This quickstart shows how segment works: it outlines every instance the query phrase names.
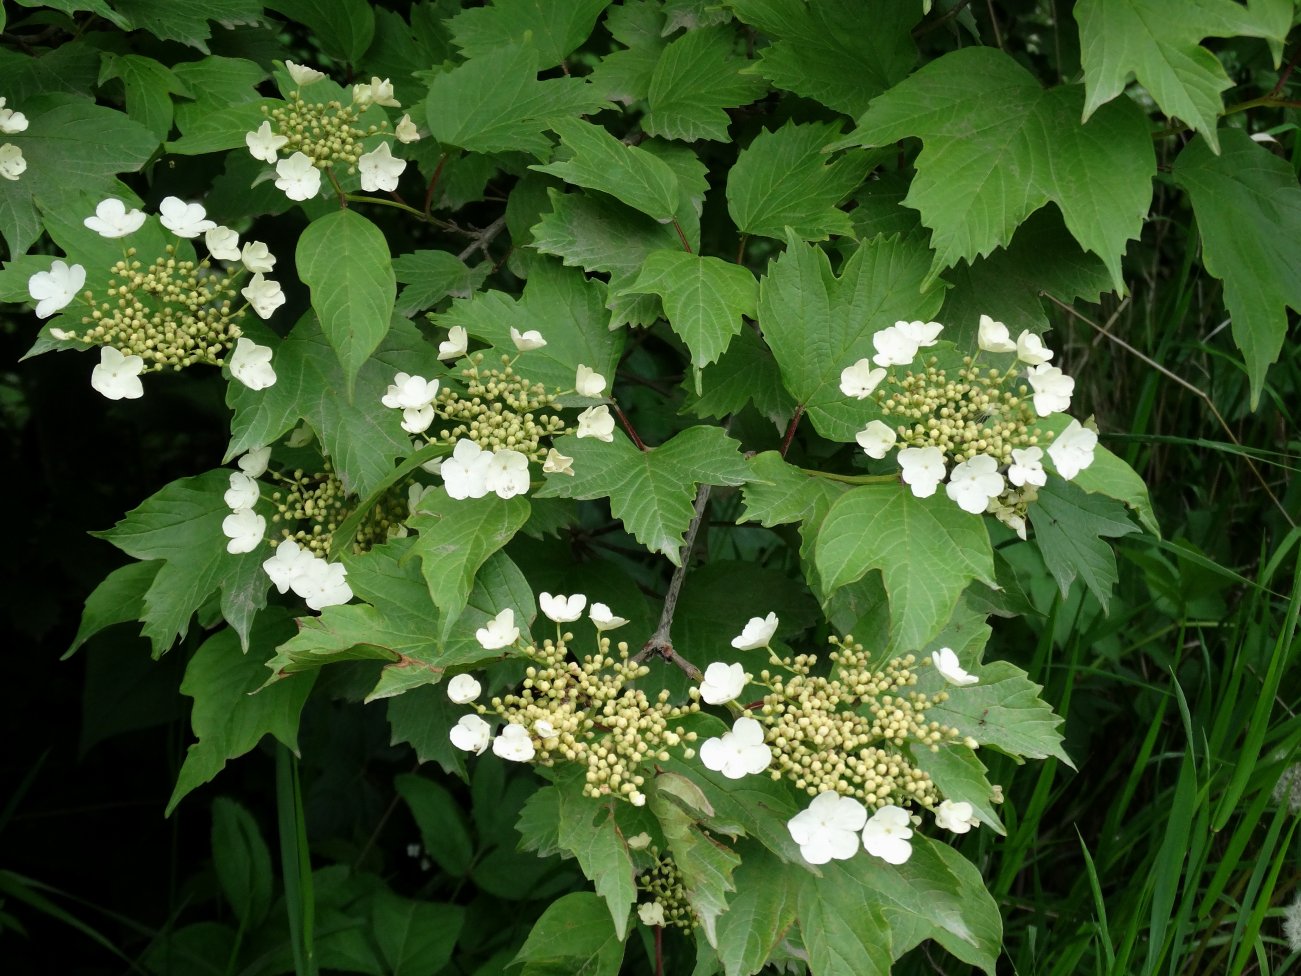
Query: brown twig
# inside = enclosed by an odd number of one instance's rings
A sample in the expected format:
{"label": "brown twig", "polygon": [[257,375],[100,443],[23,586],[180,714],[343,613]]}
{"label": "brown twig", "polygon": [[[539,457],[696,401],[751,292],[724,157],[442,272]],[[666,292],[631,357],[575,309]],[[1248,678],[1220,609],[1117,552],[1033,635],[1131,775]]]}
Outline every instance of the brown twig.
{"label": "brown twig", "polygon": [[487,247],[501,232],[506,226],[506,218],[503,216],[498,218],[484,228],[473,234],[473,239],[470,244],[457,255],[459,260],[464,261],[477,250],[481,250],[486,257],[490,257]]}

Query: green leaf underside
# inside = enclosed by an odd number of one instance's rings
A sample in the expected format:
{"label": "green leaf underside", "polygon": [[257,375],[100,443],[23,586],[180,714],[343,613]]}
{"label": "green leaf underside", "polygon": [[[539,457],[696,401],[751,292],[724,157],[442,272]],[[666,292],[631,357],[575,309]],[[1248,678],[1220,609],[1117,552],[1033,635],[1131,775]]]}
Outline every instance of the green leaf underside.
{"label": "green leaf underside", "polygon": [[559,64],[588,37],[601,13],[611,0],[571,0],[559,5],[543,0],[495,0],[491,5],[463,10],[449,21],[453,41],[467,59],[490,54],[502,46],[526,42],[537,51],[539,68],[549,68]]}
{"label": "green leaf underside", "polygon": [[537,921],[514,961],[523,964],[522,976],[559,976],[566,973],[575,976],[617,976],[624,955],[624,945],[615,932],[605,905],[597,894],[589,892],[576,892],[563,896],[552,903]]}
{"label": "green leaf underside", "polygon": [[552,475],[536,496],[587,499],[609,497],[612,512],[647,550],[662,553],[677,566],[685,533],[693,515],[693,501],[698,483],[737,486],[744,482],[749,474],[739,450],[739,444],[717,427],[696,426],[684,430],[660,447],[641,452],[620,434],[610,444],[591,438],[563,437],[556,448],[573,459],[574,477]]}
{"label": "green leaf underside", "polygon": [[559,825],[557,844],[559,848],[575,856],[586,877],[592,881],[597,893],[606,901],[616,934],[620,940],[625,939],[630,911],[637,898],[634,869],[626,842],[615,821],[614,800],[597,801],[581,794],[582,778],[579,774],[567,777],[568,781],[559,790]]}
{"label": "green leaf underside", "polygon": [[649,109],[643,120],[643,126],[650,134],[672,139],[691,141],[703,139],[725,142],[730,140],[728,129],[730,121],[725,109],[747,104],[761,95],[767,86],[762,79],[742,72],[747,62],[734,55],[735,34],[726,27],[708,27],[690,31],[670,43],[662,52],[652,75],[647,100]]}
{"label": "green leaf underside", "polygon": [[1047,90],[1012,58],[992,48],[972,47],[947,54],[925,66],[873,102],[847,143],[879,147],[914,135],[924,142],[905,204],[919,211],[924,225],[931,229],[935,255],[930,280],[962,259],[971,260],[1009,242],[1016,227],[1050,200],[1060,208],[1068,229],[1084,248],[1102,258],[1118,291],[1125,287],[1119,263],[1129,240],[1137,237],[1150,204],[1156,163],[1146,118],[1139,106],[1125,99],[1099,109],[1085,125],[1079,122],[1085,94],[1079,86],[1061,86]]}
{"label": "green leaf underside", "polygon": [[[956,728],[963,736],[970,736],[983,746],[991,746],[1009,755],[1037,759],[1054,757],[1074,767],[1062,746],[1062,736],[1059,729],[1063,721],[1040,697],[1042,687],[1030,680],[1024,671],[1006,662],[992,660],[980,667],[978,684],[962,687],[945,686],[949,696],[946,702],[932,706],[928,712],[931,719]],[[941,682],[936,682],[933,690],[940,690]]]}
{"label": "green leaf underside", "polygon": [[431,307],[445,297],[468,298],[481,284],[491,270],[490,263],[484,262],[471,268],[449,251],[425,250],[401,255],[393,260],[393,269],[397,281],[405,285],[397,300],[398,312],[407,316]]}
{"label": "green leaf underside", "polygon": [[1034,529],[1036,542],[1048,568],[1065,596],[1076,578],[1081,579],[1098,600],[1104,611],[1108,610],[1112,592],[1119,578],[1114,552],[1105,539],[1118,538],[1140,530],[1129,520],[1124,504],[1098,494],[1090,494],[1069,482],[1055,480],[1040,490],[1037,499],[1029,508],[1028,517]]}
{"label": "green leaf underside", "polygon": [[719,918],[726,910],[728,893],[736,889],[731,875],[742,860],[734,851],[701,829],[691,815],[658,789],[651,797],[649,807],[658,819],[670,852],[680,872],[685,893],[710,945],[717,945],[716,925]]}
{"label": "green leaf underside", "polygon": [[[1103,495],[1125,503],[1133,512],[1142,526],[1152,534],[1159,537],[1160,531],[1147,487],[1140,476],[1125,462],[1107,448],[1099,445],[1095,448],[1093,462],[1071,480],[1072,484],[1087,492]],[[1064,414],[1055,414],[1038,420],[1039,428],[1059,435],[1070,423],[1070,418]],[[1045,462],[1052,467],[1051,456]]]}

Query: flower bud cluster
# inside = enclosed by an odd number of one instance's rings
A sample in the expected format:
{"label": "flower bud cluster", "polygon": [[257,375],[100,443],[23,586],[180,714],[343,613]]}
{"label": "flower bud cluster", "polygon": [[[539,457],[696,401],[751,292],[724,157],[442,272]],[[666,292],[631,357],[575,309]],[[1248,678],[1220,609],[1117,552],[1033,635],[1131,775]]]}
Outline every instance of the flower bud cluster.
{"label": "flower bud cluster", "polygon": [[[6,142],[0,145],[0,178],[11,181],[18,181],[27,168],[27,163],[19,146]],[[16,134],[25,131],[28,126],[28,121],[24,114],[7,107],[5,98],[0,96],[0,134]]]}
{"label": "flower bud cluster", "polygon": [[651,845],[647,852],[653,859],[653,865],[635,878],[637,887],[651,896],[651,901],[639,906],[639,914],[645,921],[667,927],[673,926],[688,932],[698,925],[697,917],[689,902],[680,871],[672,857],[666,854],[661,854],[657,846]]}
{"label": "flower bud cluster", "polygon": [[[333,469],[330,460],[325,458],[321,472],[309,473],[299,469],[276,476],[283,486],[269,495],[276,510],[271,519],[278,527],[278,538],[292,540],[302,548],[320,557],[328,557],[334,533],[350,513],[356,500],[348,495]],[[404,520],[408,513],[406,490],[396,485],[383,495],[365,516],[354,535],[352,546],[354,553],[365,552],[393,536],[405,534]]]}
{"label": "flower bud cluster", "polygon": [[464,393],[445,385],[439,390],[435,403],[436,412],[448,424],[438,430],[438,439],[450,444],[466,437],[488,451],[506,449],[517,451],[533,461],[543,462],[547,455],[547,448],[541,445],[544,438],[552,438],[571,432],[565,421],[552,409],[556,399],[542,384],[534,383],[516,372],[509,357],[503,356],[501,368],[483,368],[484,357],[481,353],[474,356],[471,364],[461,372],[466,381]]}
{"label": "flower bud cluster", "polygon": [[358,121],[365,106],[355,103],[345,104],[337,100],[322,102],[307,101],[299,91],[293,91],[283,105],[272,108],[264,106],[263,112],[271,123],[271,130],[285,141],[279,143],[286,156],[300,151],[318,168],[324,168],[336,163],[344,163],[352,172],[363,153],[362,139],[388,130],[387,120],[362,128]]}

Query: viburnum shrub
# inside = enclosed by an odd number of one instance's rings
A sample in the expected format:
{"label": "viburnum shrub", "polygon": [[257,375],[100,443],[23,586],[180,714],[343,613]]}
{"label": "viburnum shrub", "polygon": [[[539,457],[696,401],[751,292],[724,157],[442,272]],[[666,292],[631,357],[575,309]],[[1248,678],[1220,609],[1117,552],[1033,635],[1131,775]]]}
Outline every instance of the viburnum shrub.
{"label": "viburnum shrub", "polygon": [[[398,903],[434,925],[431,973],[456,955],[470,973],[494,951],[534,972],[616,973],[642,937],[655,971],[881,973],[925,939],[992,975],[1000,949],[1000,909],[954,841],[974,831],[1003,834],[1001,785],[986,778],[988,756],[1069,761],[1055,716],[1030,675],[983,652],[992,628],[1030,608],[1021,590],[1087,585],[1104,607],[1118,575],[1108,539],[1156,527],[1145,488],[1088,415],[1071,413],[1080,349],[1048,334],[1048,309],[1127,290],[1126,250],[1141,233],[1162,146],[1164,192],[1188,195],[1256,394],[1299,298],[1251,260],[1301,227],[1294,176],[1242,111],[1221,124],[1225,70],[1198,42],[1238,34],[1275,61],[1292,19],[1290,5],[1081,0],[1073,6],[1080,71],[1044,72],[1036,50],[1004,52],[978,4],[921,0],[661,0],[457,3],[84,1],[37,9],[9,6],[8,32],[53,24],[51,47],[5,50],[0,79],[0,230],[8,250],[0,297],[31,305],[32,354],[72,353],[73,371],[122,411],[145,409],[156,383],[225,384],[229,445],[98,534],[137,561],[111,573],[88,600],[79,640],[131,614],[159,656],[182,643],[195,732],[168,810],[271,732],[290,750],[308,697],[350,694],[323,670],[365,674],[352,708],[386,708],[394,743],[412,743],[429,779],[451,785],[488,763],[527,788],[518,821],[496,827],[489,846],[575,860],[591,888],[554,891],[522,947],[456,941],[480,910],[457,885],[437,908],[358,881],[377,918]],[[339,928],[304,937],[300,918],[296,948],[323,961],[346,956]],[[1130,22],[1167,23],[1183,70]]]}

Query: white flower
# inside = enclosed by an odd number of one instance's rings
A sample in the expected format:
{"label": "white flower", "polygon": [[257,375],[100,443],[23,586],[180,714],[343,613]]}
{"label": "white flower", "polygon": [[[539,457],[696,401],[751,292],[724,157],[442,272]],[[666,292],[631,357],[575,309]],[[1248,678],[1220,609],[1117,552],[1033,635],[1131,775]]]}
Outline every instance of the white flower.
{"label": "white flower", "polygon": [[906,810],[894,805],[887,805],[877,810],[867,822],[862,832],[863,844],[868,853],[880,858],[891,864],[897,865],[905,863],[911,855],[911,845],[909,840],[913,832],[910,827],[910,817]]}
{"label": "white flower", "polygon": [[615,423],[607,405],[602,404],[588,408],[579,414],[576,436],[581,439],[591,437],[608,443],[613,441],[613,434]]}
{"label": "white flower", "polygon": [[166,228],[179,237],[194,238],[217,226],[215,222],[206,218],[206,211],[203,206],[197,203],[187,203],[174,196],[168,196],[161,201],[159,209],[161,222]]}
{"label": "white flower", "polygon": [[341,563],[329,563],[322,558],[313,556],[311,562],[304,565],[304,569],[293,581],[294,592],[305,600],[309,608],[319,611],[329,606],[347,604],[353,597],[352,591],[346,580],[346,569]]}
{"label": "white flower", "polygon": [[1048,453],[1058,472],[1064,479],[1071,480],[1092,464],[1098,439],[1096,432],[1083,426],[1076,420],[1072,419],[1071,423],[1055,438],[1048,448]]}
{"label": "white flower", "polygon": [[1025,329],[1018,337],[1016,343],[1017,356],[1020,361],[1032,366],[1045,363],[1052,359],[1054,354],[1052,350],[1048,349],[1039,336]]}
{"label": "white flower", "polygon": [[733,701],[740,695],[746,684],[747,676],[741,663],[726,664],[721,662],[711,662],[706,669],[703,682],[700,686],[700,698],[708,704],[718,705]]}
{"label": "white flower", "polygon": [[260,497],[260,488],[258,483],[254,478],[243,472],[237,471],[229,473],[229,487],[223,496],[226,506],[233,511],[254,507]]}
{"label": "white flower", "polygon": [[456,704],[466,704],[476,700],[482,692],[482,687],[479,681],[469,674],[459,674],[450,679],[446,688],[449,699]]}
{"label": "white flower", "polygon": [[413,483],[408,486],[407,496],[408,514],[413,515],[417,513],[423,498],[430,494],[435,490],[434,486]]}
{"label": "white flower", "polygon": [[290,141],[287,136],[277,134],[272,131],[270,121],[263,121],[257,131],[246,133],[245,140],[249,151],[256,159],[273,164],[277,162],[277,152]]}
{"label": "white flower", "polygon": [[731,641],[731,647],[740,650],[750,650],[768,646],[778,627],[779,619],[774,612],[769,612],[766,617],[751,617],[744,627],[742,633]]}
{"label": "white flower", "polygon": [[939,448],[931,446],[923,448],[908,447],[900,450],[897,455],[902,471],[902,480],[908,484],[916,497],[928,497],[933,495],[938,485],[944,478],[946,474],[943,455]]}
{"label": "white flower", "polygon": [[407,165],[407,161],[393,158],[388,142],[382,142],[376,149],[359,157],[357,166],[360,177],[361,188],[366,191],[393,191],[397,189],[399,178]]}
{"label": "white flower", "polygon": [[240,337],[228,363],[232,376],[245,386],[253,390],[262,390],[274,385],[277,377],[271,362],[273,349],[255,343],[246,337]]}
{"label": "white flower", "polygon": [[537,330],[531,330],[521,333],[515,328],[510,327],[510,336],[517,349],[522,352],[538,349],[546,345],[546,341]]}
{"label": "white flower", "polygon": [[658,900],[640,904],[637,909],[638,915],[641,923],[649,927],[662,927],[667,924],[663,905]]}
{"label": "white flower", "polygon": [[861,400],[867,398],[887,375],[886,368],[873,368],[870,359],[863,358],[841,371],[839,387],[842,393],[846,396]]}
{"label": "white flower", "polygon": [[232,262],[241,260],[241,252],[237,232],[224,226],[217,226],[205,232],[205,244],[212,258]]}
{"label": "white flower", "polygon": [[980,350],[995,353],[1008,353],[1017,351],[1017,343],[1011,339],[1008,328],[1004,323],[994,320],[990,316],[983,314],[979,318],[978,337],[978,346]]}
{"label": "white flower", "polygon": [[544,461],[542,470],[546,473],[553,474],[564,474],[574,476],[572,465],[573,458],[561,454],[553,448],[550,448]]}
{"label": "white flower", "polygon": [[500,734],[493,740],[492,747],[494,754],[506,760],[518,762],[526,762],[534,758],[536,751],[527,729],[521,725],[511,723],[506,725]]}
{"label": "white flower", "polygon": [[863,804],[853,797],[842,796],[834,791],[825,791],[818,794],[806,809],[795,815],[787,824],[790,835],[800,847],[802,857],[810,864],[825,864],[832,860],[850,859],[858,852],[860,840],[859,833],[867,822],[867,813]]}
{"label": "white flower", "polygon": [[292,588],[297,592],[299,581],[312,571],[312,564],[317,560],[310,550],[300,547],[293,539],[284,539],[277,544],[273,555],[262,563],[262,569],[282,595]]}
{"label": "white flower", "polygon": [[514,611],[510,608],[505,608],[497,614],[495,618],[490,619],[484,627],[476,630],[476,638],[482,647],[488,650],[496,650],[513,644],[519,639],[520,633],[519,629],[514,622]]}
{"label": "white flower", "polygon": [[427,380],[421,376],[398,372],[382,397],[381,402],[386,407],[397,409],[420,408],[432,403],[436,396],[439,388],[439,379]]}
{"label": "white flower", "polygon": [[915,357],[918,349],[918,343],[898,327],[903,323],[898,324],[876,332],[873,336],[873,343],[876,353],[872,358],[879,367],[910,364]]}
{"label": "white flower", "polygon": [[946,487],[947,496],[966,512],[979,515],[986,511],[989,501],[1001,495],[1006,486],[1002,475],[998,473],[998,461],[990,455],[979,454],[954,466]]}
{"label": "white flower", "polygon": [[1045,486],[1047,476],[1042,464],[1043,450],[1035,445],[1024,449],[1016,448],[1012,450],[1012,462],[1007,469],[1007,479],[1016,486],[1030,485],[1040,487]]}
{"label": "white flower", "polygon": [[27,163],[20,148],[12,143],[4,143],[0,148],[0,177],[10,181],[17,181],[27,169]]}
{"label": "white flower", "polygon": [[631,850],[644,850],[649,846],[652,839],[648,833],[643,831],[626,839],[627,847]]}
{"label": "white flower", "polygon": [[24,114],[5,107],[6,101],[5,97],[0,97],[0,133],[15,134],[25,131],[28,127],[28,121]]}
{"label": "white flower", "polygon": [[579,395],[587,397],[602,397],[605,391],[606,381],[605,377],[583,364],[578,364],[576,372],[576,391]]}
{"label": "white flower", "polygon": [[264,278],[262,272],[256,272],[247,285],[240,291],[258,316],[267,320],[286,300],[278,282]]}
{"label": "white flower", "polygon": [[83,225],[105,238],[112,239],[123,237],[135,232],[144,224],[146,217],[143,211],[136,209],[128,211],[121,200],[114,198],[107,198],[98,204],[94,215],[84,219]]}
{"label": "white flower", "polygon": [[287,60],[284,63],[287,71],[297,86],[305,87],[325,78],[325,73],[305,65],[301,65]]}
{"label": "white flower", "polygon": [[932,653],[932,663],[938,673],[950,684],[961,687],[977,684],[980,679],[963,669],[955,652],[947,647],[942,647]]}
{"label": "white flower", "polygon": [[442,360],[456,359],[466,354],[468,343],[468,337],[466,329],[460,326],[454,326],[449,329],[448,339],[439,343],[437,358]]}
{"label": "white flower", "polygon": [[269,251],[265,243],[258,241],[244,243],[241,256],[245,269],[252,273],[270,273],[273,269],[277,259]]}
{"label": "white flower", "polygon": [[467,438],[461,438],[454,447],[452,456],[443,462],[441,472],[448,495],[454,499],[475,498],[483,497],[488,492],[487,479],[488,467],[492,461],[492,454],[483,451],[477,443]]}
{"label": "white flower", "polygon": [[487,489],[505,500],[528,492],[530,484],[527,456],[515,450],[502,448],[492,454],[485,469],[485,484]]}
{"label": "white flower", "polygon": [[76,338],[76,332],[55,327],[49,328],[49,335],[56,340],[63,341],[71,340]]}
{"label": "white flower", "polygon": [[534,722],[533,731],[540,739],[545,740],[556,737],[557,733],[552,723],[544,719],[540,719]]}
{"label": "white flower", "polygon": [[394,131],[395,136],[399,142],[406,144],[414,143],[420,139],[420,133],[408,114],[404,114],[400,121],[396,125]]}
{"label": "white flower", "polygon": [[1042,417],[1069,409],[1076,381],[1057,367],[1042,364],[1029,368],[1028,373],[1028,380],[1034,392],[1033,401],[1036,412]]}
{"label": "white flower", "polygon": [[254,478],[259,477],[266,472],[271,452],[270,445],[251,449],[237,460],[238,467],[246,474]]}
{"label": "white flower", "polygon": [[449,736],[454,746],[464,751],[481,754],[488,748],[492,737],[491,726],[477,714],[469,714],[461,717],[457,724],[450,729]]}
{"label": "white flower", "polygon": [[711,738],[702,744],[699,751],[699,758],[708,769],[719,772],[729,779],[739,779],[747,775],[758,774],[767,769],[772,759],[771,749],[764,741],[764,727],[755,719],[743,716],[735,720],[732,730],[721,737]]}
{"label": "white flower", "polygon": [[141,398],[143,394],[143,386],[139,377],[144,367],[143,358],[135,355],[125,355],[116,348],[105,346],[101,348],[100,363],[93,368],[91,376],[91,384],[94,389],[110,400]]}
{"label": "white flower", "polygon": [[571,596],[560,594],[553,595],[543,591],[538,597],[539,607],[548,618],[557,623],[563,623],[572,622],[580,619],[587,603],[587,597],[583,594],[575,594]]}
{"label": "white flower", "polygon": [[996,507],[991,502],[991,510],[997,520],[1015,531],[1019,538],[1023,541],[1027,539],[1026,524],[1025,518],[1017,513],[1015,509],[1000,505]]}
{"label": "white flower", "polygon": [[64,261],[55,259],[52,263],[49,271],[35,273],[28,278],[28,290],[31,298],[37,302],[35,313],[38,318],[46,318],[68,305],[84,285],[86,278],[85,268],[78,264],[68,265]]}
{"label": "white flower", "polygon": [[400,107],[400,103],[394,98],[393,85],[389,79],[381,79],[373,76],[369,84],[358,84],[353,87],[353,98],[356,103],[363,108],[372,104],[388,107]]}
{"label": "white flower", "polygon": [[266,519],[251,508],[244,508],[225,517],[222,523],[222,531],[228,538],[227,551],[232,554],[238,554],[250,552],[261,542],[265,533]]}
{"label": "white flower", "polygon": [[616,629],[628,623],[628,619],[616,616],[612,613],[607,605],[595,601],[591,606],[589,612],[589,618],[599,632]]}
{"label": "white flower", "polygon": [[962,834],[969,832],[972,827],[979,825],[979,820],[975,817],[972,805],[966,802],[956,802],[946,799],[934,811],[934,815],[937,826],[955,833]]}
{"label": "white flower", "polygon": [[943,328],[942,324],[937,322],[906,321],[898,321],[894,327],[919,347],[931,347],[935,345]]}
{"label": "white flower", "polygon": [[895,429],[879,420],[872,420],[855,437],[856,441],[868,456],[878,460],[883,459],[896,443],[897,437]]}
{"label": "white flower", "polygon": [[284,192],[289,199],[297,201],[305,201],[314,198],[319,191],[321,184],[321,174],[308,156],[300,151],[296,151],[293,155],[276,163],[276,173],[275,186]]}
{"label": "white flower", "polygon": [[422,433],[430,427],[435,417],[435,409],[431,403],[421,407],[409,407],[403,409],[403,418],[401,422],[401,428],[409,433],[416,434]]}

